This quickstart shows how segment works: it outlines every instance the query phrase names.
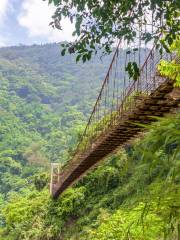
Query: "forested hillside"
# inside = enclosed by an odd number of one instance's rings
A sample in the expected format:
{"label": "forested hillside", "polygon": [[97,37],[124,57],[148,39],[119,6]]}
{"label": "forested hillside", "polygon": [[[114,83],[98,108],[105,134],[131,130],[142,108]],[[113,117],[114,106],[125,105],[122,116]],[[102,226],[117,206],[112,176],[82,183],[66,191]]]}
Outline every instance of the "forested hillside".
{"label": "forested hillside", "polygon": [[[109,60],[106,58],[103,62],[98,59],[88,64],[76,64],[74,60],[70,57],[62,58],[60,55],[60,48],[58,44],[49,44],[40,46],[36,45],[27,47],[23,46],[6,48],[0,48],[0,130],[0,188],[1,200],[5,203],[18,194],[23,194],[27,192],[31,192],[32,183],[42,175],[42,180],[41,185],[46,184],[49,174],[50,162],[61,162],[62,164],[70,158],[72,151],[83,128],[94,102],[101,79],[104,74],[104,70]],[[1,219],[1,225],[5,221]]]}
{"label": "forested hillside", "polygon": [[89,174],[74,187],[68,189],[56,202],[51,199],[49,193],[49,162],[56,162],[65,163],[71,156],[80,135],[83,130],[110,61],[112,56],[106,57],[101,61],[98,56],[87,63],[75,63],[75,58],[70,56],[61,57],[59,44],[39,45],[4,48],[0,49],[0,199],[0,240],[76,240],[105,240],[109,239],[116,240],[127,240],[131,239],[140,240],[158,240],[162,239],[177,240],[179,235],[179,188],[180,128],[180,116],[178,112],[175,116],[159,119],[157,123],[147,129],[147,133],[140,139],[122,149],[115,155],[105,161],[94,171]]}
{"label": "forested hillside", "polygon": [[[0,185],[1,193],[8,197],[8,192],[14,191],[18,191],[27,184],[27,178],[33,173],[39,171],[36,165],[41,166],[45,165],[49,168],[48,162],[64,162],[66,161],[76,142],[80,131],[81,131],[94,102],[99,86],[104,74],[104,70],[109,61],[106,57],[103,62],[97,59],[87,64],[76,64],[74,60],[70,56],[64,58],[60,56],[60,48],[58,44],[50,44],[46,45],[38,46],[37,45],[26,47],[25,46],[5,48],[0,49],[0,101],[1,143],[0,148],[1,154],[1,170]],[[27,165],[27,163],[33,166]]]}
{"label": "forested hillside", "polygon": [[104,57],[101,61],[98,56],[94,57],[93,60],[85,64],[80,63],[76,65],[75,57],[70,56],[70,55],[62,57],[60,53],[61,51],[59,44],[48,44],[40,46],[36,45],[26,47],[28,46],[24,46],[5,48],[0,49],[1,71],[3,76],[8,78],[10,83],[9,89],[14,90],[18,96],[29,102],[34,100],[44,104],[49,104],[54,111],[59,112],[65,111],[68,106],[76,106],[79,110],[85,114],[89,113],[89,107],[92,108],[92,100],[94,101],[98,90],[100,86],[100,81],[102,81],[105,75],[105,72],[112,57]]}

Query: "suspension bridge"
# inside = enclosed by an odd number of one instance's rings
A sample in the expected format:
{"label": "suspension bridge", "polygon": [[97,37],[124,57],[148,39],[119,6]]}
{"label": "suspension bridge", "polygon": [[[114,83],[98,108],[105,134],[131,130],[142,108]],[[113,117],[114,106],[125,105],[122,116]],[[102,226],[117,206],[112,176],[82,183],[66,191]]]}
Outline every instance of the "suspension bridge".
{"label": "suspension bridge", "polygon": [[[144,130],[142,124],[149,124],[157,119],[152,117],[161,117],[177,108],[180,100],[180,94],[179,89],[175,88],[172,80],[162,76],[158,73],[157,66],[161,59],[170,60],[174,59],[179,62],[179,59],[168,53],[161,53],[154,47],[147,53],[147,49],[143,48],[122,49],[120,41],[111,62],[105,78],[85,130],[78,145],[74,156],[63,169],[60,169],[58,164],[53,164],[52,166],[50,190],[54,200],[66,189],[81,178],[92,168],[96,166],[99,162],[110,154],[114,153],[119,147],[126,144]],[[130,78],[127,72],[127,64],[130,62],[138,62],[140,69],[139,75],[137,79]]]}

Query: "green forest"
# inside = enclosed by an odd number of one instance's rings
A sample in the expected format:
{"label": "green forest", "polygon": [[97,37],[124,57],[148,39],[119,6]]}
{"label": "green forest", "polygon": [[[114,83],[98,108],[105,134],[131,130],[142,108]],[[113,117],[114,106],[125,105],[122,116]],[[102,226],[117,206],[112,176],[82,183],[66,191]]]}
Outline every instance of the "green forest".
{"label": "green forest", "polygon": [[[118,151],[105,158],[92,170],[72,186],[68,187],[57,199],[53,199],[50,193],[50,175],[51,163],[58,163],[64,166],[70,164],[87,123],[104,79],[106,75],[113,56],[115,45],[115,40],[120,39],[132,44],[134,57],[134,62],[128,62],[130,48],[120,45],[120,53],[124,53],[127,59],[120,58],[121,63],[125,63],[126,73],[136,82],[140,76],[141,70],[136,63],[135,54],[137,50],[134,46],[138,38],[139,56],[139,67],[143,62],[149,50],[148,42],[156,44],[157,49],[154,54],[162,54],[164,50],[173,57],[170,61],[162,60],[155,68],[156,74],[162,77],[171,79],[178,94],[180,85],[180,20],[179,1],[146,0],[138,1],[131,0],[127,1],[63,0],[44,0],[56,8],[50,25],[55,28],[61,30],[61,20],[68,17],[75,26],[75,30],[72,35],[77,37],[74,42],[68,42],[12,46],[0,48],[0,240],[180,240],[180,115],[179,108],[175,109],[172,114],[167,114],[163,117],[154,117],[154,121],[151,125],[139,124],[144,131],[134,139],[118,148]],[[109,124],[108,115],[98,124]],[[152,18],[150,34],[147,16]],[[137,37],[137,31],[142,32]],[[141,40],[146,42],[141,46]],[[138,30],[134,29],[138,23]]]}
{"label": "green forest", "polygon": [[[160,119],[147,130],[143,137],[121,149],[117,153],[106,160],[95,170],[91,172],[73,187],[66,190],[56,202],[50,197],[49,190],[50,162],[64,163],[71,157],[71,153],[75,146],[84,127],[96,97],[101,78],[111,57],[104,58],[102,63],[98,58],[79,68],[80,62],[77,66],[69,57],[59,57],[59,44],[48,44],[40,46],[1,48],[0,53],[1,87],[0,91],[1,103],[0,129],[1,133],[0,156],[0,206],[1,210],[0,219],[0,239],[4,240],[57,239],[136,239],[140,240],[169,239],[178,240],[179,224],[179,178],[180,140],[180,114]],[[91,74],[85,74],[91,69]]]}

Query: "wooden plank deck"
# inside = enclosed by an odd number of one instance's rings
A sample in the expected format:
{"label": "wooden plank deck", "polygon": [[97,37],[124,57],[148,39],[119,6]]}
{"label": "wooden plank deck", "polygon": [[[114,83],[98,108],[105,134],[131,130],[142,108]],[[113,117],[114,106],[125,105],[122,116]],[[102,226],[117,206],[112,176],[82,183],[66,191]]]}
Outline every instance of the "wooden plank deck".
{"label": "wooden plank deck", "polygon": [[99,136],[93,144],[93,147],[92,147],[83,153],[76,155],[74,159],[69,164],[66,168],[60,175],[60,181],[52,186],[52,193],[54,200],[68,187],[75,183],[78,179],[83,177],[83,175],[87,173],[87,171],[96,165],[100,161],[115,151],[121,146],[125,144],[130,140],[138,136],[138,134],[144,131],[144,128],[135,124],[149,124],[157,119],[151,117],[153,116],[159,116],[161,117],[170,112],[174,109],[178,108],[180,100],[180,90],[173,87],[174,82],[167,79],[154,91],[148,96],[136,102],[134,109],[127,113],[117,121],[115,125],[111,127],[111,126],[108,127],[106,132]]}

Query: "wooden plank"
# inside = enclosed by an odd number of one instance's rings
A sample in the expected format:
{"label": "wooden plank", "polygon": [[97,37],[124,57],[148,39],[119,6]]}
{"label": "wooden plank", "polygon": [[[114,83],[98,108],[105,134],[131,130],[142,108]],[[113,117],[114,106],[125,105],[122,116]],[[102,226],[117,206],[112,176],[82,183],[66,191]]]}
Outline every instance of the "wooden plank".
{"label": "wooden plank", "polygon": [[176,97],[177,98],[169,103],[166,97],[168,92],[172,90],[172,81],[167,81],[159,87],[142,102],[136,104],[136,109],[125,113],[118,122],[116,120],[116,125],[110,125],[108,129],[99,137],[96,140],[93,147],[87,149],[84,153],[79,156],[75,156],[75,162],[71,163],[71,161],[65,170],[64,169],[64,174],[61,174],[61,180],[59,184],[52,187],[52,193],[55,199],[69,186],[73,184],[85,174],[88,170],[93,168],[100,161],[113,152],[118,148],[129,142],[130,140],[139,135],[140,131],[142,133],[144,128],[134,124],[138,123],[145,124],[149,124],[157,120],[150,116],[163,116],[166,112],[170,112],[173,108],[178,106],[178,101],[180,100],[180,96]]}

